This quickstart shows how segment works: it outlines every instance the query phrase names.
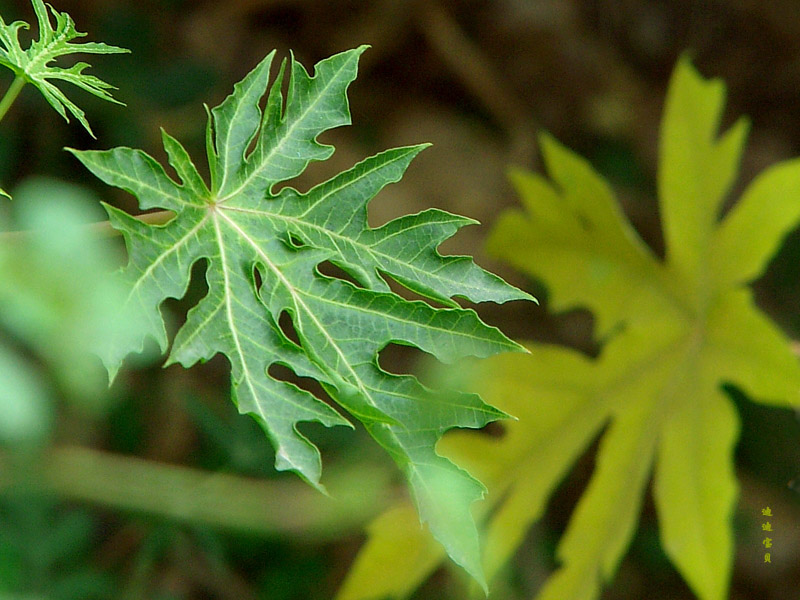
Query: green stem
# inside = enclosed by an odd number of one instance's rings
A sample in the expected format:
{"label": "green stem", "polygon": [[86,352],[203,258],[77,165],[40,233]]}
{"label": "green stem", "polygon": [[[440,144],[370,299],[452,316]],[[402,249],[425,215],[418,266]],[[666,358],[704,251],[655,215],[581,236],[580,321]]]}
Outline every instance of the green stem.
{"label": "green stem", "polygon": [[[122,233],[112,227],[109,221],[103,221],[90,224],[84,226],[87,230],[101,238],[116,237]],[[161,225],[166,223],[175,216],[175,213],[168,211],[159,211],[135,216],[136,219],[142,222],[153,225]],[[21,241],[31,234],[29,231],[0,231],[0,243],[12,243]]]}
{"label": "green stem", "polygon": [[[178,521],[270,536],[319,542],[338,538],[361,530],[395,498],[384,469],[365,464],[329,468],[328,483],[333,497],[326,497],[298,478],[262,480],[229,473],[211,473],[192,468],[158,463],[131,456],[121,456],[87,448],[63,446],[52,449],[42,460],[37,482],[40,486],[68,500],[89,503],[135,513],[146,513]],[[20,488],[26,475],[35,469],[10,470],[12,454],[0,451],[0,496]]]}
{"label": "green stem", "polygon": [[16,75],[5,95],[0,102],[0,121],[3,118],[15,100],[26,83],[25,78],[19,75]]}

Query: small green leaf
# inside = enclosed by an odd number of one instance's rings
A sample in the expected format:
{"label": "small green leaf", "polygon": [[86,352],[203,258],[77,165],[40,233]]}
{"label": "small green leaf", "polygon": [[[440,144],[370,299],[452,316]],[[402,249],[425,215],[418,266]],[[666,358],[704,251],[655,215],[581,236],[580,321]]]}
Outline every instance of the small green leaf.
{"label": "small green leaf", "polygon": [[[257,419],[276,448],[276,469],[293,470],[320,488],[321,458],[317,447],[297,430],[298,421],[316,421],[328,426],[350,424],[331,404],[267,373],[273,363],[290,367],[298,376],[316,378],[339,407],[360,421],[406,475],[420,516],[455,561],[484,585],[471,503],[483,496],[484,486],[435,451],[440,435],[454,427],[478,428],[505,415],[473,394],[432,392],[412,377],[387,374],[378,364],[378,353],[391,342],[414,346],[450,364],[467,355],[483,357],[523,348],[481,321],[473,310],[460,308],[453,296],[498,302],[532,298],[476,266],[469,258],[439,255],[437,246],[471,220],[434,210],[402,217],[374,230],[367,225],[367,203],[385,186],[400,179],[411,161],[425,146],[398,148],[377,154],[302,194],[291,187],[273,188],[301,173],[311,160],[326,160],[334,149],[315,141],[320,133],[351,122],[345,91],[356,76],[361,47],[319,62],[312,77],[294,58],[283,64],[275,80],[268,82],[273,51],[237,85],[231,95],[208,113],[207,149],[211,180],[206,186],[180,143],[164,133],[165,150],[182,183],[169,179],[162,166],[142,151],[123,148],[102,152],[72,151],[99,179],[137,195],[141,209],[162,208],[176,213],[164,226],[150,226],[113,207],[107,207],[112,225],[124,233],[130,260],[122,275],[130,292],[120,311],[147,324],[123,342],[109,347],[103,358],[113,376],[128,353],[141,350],[150,335],[166,351],[167,337],[159,307],[166,298],[184,296],[193,264],[206,258],[209,293],[193,308],[175,338],[167,363],[194,364],[224,353],[231,362],[234,400],[240,411]],[[451,306],[440,310],[422,301],[409,301],[391,291],[384,277],[388,275],[410,289]],[[357,283],[322,275],[318,266],[326,260],[338,266]],[[300,343],[293,342],[278,325],[283,312],[289,316]],[[286,102],[281,95],[284,73],[288,76]],[[267,94],[263,115],[258,101]]]}
{"label": "small green leaf", "polygon": [[[740,121],[718,139],[717,132],[725,93],[721,82],[704,80],[684,58],[679,61],[671,82],[662,125],[659,190],[667,246],[666,261],[659,260],[628,224],[606,184],[588,163],[545,135],[540,144],[550,179],[518,171],[511,174],[526,209],[503,214],[488,240],[491,252],[547,285],[554,310],[588,307],[595,315],[602,350],[595,360],[573,351],[529,343],[530,355],[503,355],[465,366],[449,376],[520,420],[503,424],[505,434],[499,438],[458,431],[445,437],[438,448],[486,482],[491,494],[482,508],[487,530],[485,569],[490,579],[521,544],[526,528],[540,517],[548,499],[574,461],[598,435],[602,434],[593,475],[556,550],[560,567],[538,593],[538,600],[595,600],[612,577],[633,536],[651,472],[663,547],[672,562],[700,600],[727,599],[733,556],[732,518],[737,491],[733,459],[739,428],[738,416],[722,385],[733,384],[764,405],[800,407],[800,366],[785,335],[758,309],[746,284],[760,275],[783,237],[800,222],[800,160],[787,161],[768,170],[749,185],[738,204],[720,221],[719,209],[735,177],[747,127]],[[374,530],[365,549],[391,546],[390,531]],[[345,589],[377,565],[359,557]],[[409,594],[426,574],[417,569],[398,597]],[[350,593],[347,600],[366,600],[370,595]],[[384,554],[381,559],[391,564],[397,557]]]}
{"label": "small green leaf", "polygon": [[37,87],[47,101],[65,120],[69,121],[67,112],[74,116],[90,134],[94,136],[83,111],[67,97],[51,80],[63,81],[76,86],[102,99],[122,105],[108,92],[117,88],[94,76],[83,72],[90,66],[84,62],[79,62],[67,68],[59,67],[51,63],[59,57],[76,53],[107,54],[126,53],[130,50],[97,42],[69,43],[87,34],[76,31],[73,19],[65,12],[60,12],[48,5],[55,22],[55,29],[43,0],[31,0],[38,23],[39,35],[25,51],[21,48],[18,31],[31,27],[25,21],[15,21],[7,25],[0,16],[0,63],[11,69],[18,76]]}

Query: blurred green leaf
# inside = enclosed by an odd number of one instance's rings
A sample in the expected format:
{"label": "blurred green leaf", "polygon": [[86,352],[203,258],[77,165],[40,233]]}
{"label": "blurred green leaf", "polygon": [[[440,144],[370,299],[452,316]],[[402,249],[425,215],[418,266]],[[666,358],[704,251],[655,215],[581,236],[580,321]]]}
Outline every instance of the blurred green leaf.
{"label": "blurred green leaf", "polygon": [[[105,395],[107,377],[100,361],[93,353],[102,344],[136,327],[136,320],[118,319],[117,308],[124,297],[124,291],[110,274],[117,263],[106,242],[88,229],[87,224],[97,220],[98,201],[82,188],[52,179],[34,178],[26,181],[15,190],[13,232],[0,233],[0,327],[42,359],[63,391],[76,403],[85,408],[94,409]],[[42,415],[42,427],[46,427],[49,420],[43,416],[47,402],[41,373],[22,357],[12,357],[10,348],[0,355],[0,400],[15,403],[15,411],[0,411],[0,419],[10,426],[12,415]]]}
{"label": "blurred green leaf", "polygon": [[52,419],[49,394],[37,377],[35,370],[0,341],[0,442],[16,445],[42,440],[49,431]]}
{"label": "blurred green leaf", "polygon": [[[487,482],[492,513],[487,522],[485,568],[490,579],[520,545],[529,526],[541,516],[550,495],[578,456],[603,431],[595,471],[556,550],[561,566],[540,591],[538,600],[592,600],[600,596],[603,583],[611,580],[635,530],[643,497],[652,469],[661,540],[668,556],[699,599],[726,599],[733,557],[732,518],[736,496],[733,452],[739,430],[738,414],[721,384],[733,384],[767,406],[800,406],[800,368],[785,335],[758,310],[746,284],[760,274],[784,237],[800,221],[800,159],[770,167],[749,186],[736,206],[720,220],[720,209],[737,173],[747,125],[741,120],[719,139],[716,132],[724,106],[724,87],[720,81],[705,81],[683,57],[674,71],[667,97],[660,150],[659,191],[668,258],[662,263],[648,248],[625,219],[608,186],[587,163],[546,135],[540,140],[550,179],[516,170],[511,176],[527,210],[505,212],[490,237],[490,252],[547,284],[555,311],[585,306],[593,311],[603,348],[596,361],[565,348],[529,343],[530,355],[505,355],[470,364],[449,375],[520,420],[504,424],[505,434],[499,438],[464,432],[448,434],[438,448]],[[398,541],[402,528],[370,530],[372,535],[345,584],[343,598],[359,600],[389,596],[388,590],[366,583],[354,592],[352,581],[365,581],[364,573],[406,566],[405,557],[414,551]],[[429,568],[407,572],[416,586]],[[390,595],[406,596],[414,586],[408,582]],[[397,543],[398,553],[378,552]]]}

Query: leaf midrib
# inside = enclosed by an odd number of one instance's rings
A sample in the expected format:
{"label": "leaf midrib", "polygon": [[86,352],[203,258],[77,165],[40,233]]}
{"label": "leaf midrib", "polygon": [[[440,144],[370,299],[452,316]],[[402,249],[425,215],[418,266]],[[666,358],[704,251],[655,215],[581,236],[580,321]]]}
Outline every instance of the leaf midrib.
{"label": "leaf midrib", "polygon": [[[635,369],[627,369],[619,377],[593,389],[589,388],[580,391],[581,396],[590,396],[586,402],[591,404],[591,408],[599,404],[607,404],[606,412],[608,416],[601,419],[603,420],[613,416],[613,411],[621,407],[611,400],[616,396],[615,388],[627,385],[633,376],[639,377],[642,371],[648,370],[658,363],[664,362],[664,355],[673,353],[686,343],[686,336],[680,336],[664,347],[659,347],[657,351],[652,351],[649,356],[636,365],[635,374],[631,373]],[[535,454],[534,449],[542,444],[542,440],[533,437],[522,448],[517,455],[521,458],[514,462],[513,466],[509,466],[503,473],[508,476],[502,478],[501,483],[506,487],[519,479],[519,473],[524,472],[531,456]],[[597,364],[598,369],[603,369],[602,365]]]}
{"label": "leaf midrib", "polygon": [[[548,244],[545,249],[559,255],[568,255],[585,256],[589,259],[599,257],[618,267],[622,271],[629,274],[631,279],[640,284],[641,288],[653,290],[657,295],[663,298],[681,314],[687,322],[693,323],[699,321],[701,317],[690,303],[669,284],[669,279],[680,275],[671,270],[669,265],[648,256],[646,265],[642,267],[614,256],[599,253],[593,250],[591,245],[584,248],[577,247],[564,239],[563,243]],[[517,260],[512,256],[505,256],[510,263],[524,272],[529,273],[536,277],[540,277],[536,270]],[[624,316],[614,315],[615,323],[625,322]],[[584,306],[588,303],[584,300],[577,300],[571,304]],[[715,295],[710,293],[710,298]]]}
{"label": "leaf midrib", "polygon": [[[272,270],[283,284],[285,288],[291,295],[295,306],[301,305],[305,308],[306,312],[328,338],[329,342],[343,360],[343,363],[355,379],[359,390],[370,405],[380,412],[384,412],[376,404],[370,392],[371,388],[365,384],[351,366],[339,347],[331,337],[327,335],[327,331],[317,319],[313,313],[297,295],[293,287],[277,267],[261,249],[257,243],[253,240],[231,219],[221,211],[216,211],[218,215],[225,220],[240,234],[262,259],[265,265]],[[397,446],[403,449],[405,455],[401,457],[405,463],[415,470],[417,465],[409,459],[408,451],[393,428],[389,424],[381,423],[382,427],[394,440]],[[424,480],[421,476],[417,480]],[[217,242],[222,245],[221,239]]]}
{"label": "leaf midrib", "polygon": [[[253,209],[226,206],[224,210],[258,215],[266,218],[290,222],[296,225],[301,229],[313,229],[329,237],[341,240],[362,249],[373,257],[377,266],[384,262],[380,259],[393,263],[401,262],[395,257],[378,251],[372,246],[353,238],[348,237],[319,225],[303,221],[295,217]],[[415,272],[432,276],[440,282],[449,282],[437,273],[444,269],[445,265],[440,266],[434,270],[424,270],[412,262],[405,262],[401,264]],[[398,234],[407,232],[419,227],[423,227],[427,223],[420,223],[396,233]]]}
{"label": "leaf midrib", "polygon": [[[292,121],[280,141],[272,147],[267,155],[261,158],[259,165],[255,166],[250,174],[246,176],[240,185],[235,189],[223,197],[216,200],[216,205],[222,205],[245,190],[261,171],[267,167],[270,160],[281,147],[290,139],[293,132],[305,119],[309,112],[315,109],[317,105],[325,99],[327,90],[332,86],[334,82],[338,82],[341,74],[345,72],[345,66],[351,62],[352,59],[344,63],[340,69],[321,89],[313,101],[307,105],[297,118]],[[263,123],[259,132],[259,137],[265,135]],[[243,157],[243,166],[247,167],[249,157]],[[313,81],[318,75],[316,72],[314,77],[309,80]]]}
{"label": "leaf midrib", "polygon": [[[33,60],[29,60],[25,68],[25,72],[33,79],[37,79],[31,71],[32,67],[37,67],[41,62],[42,70],[38,71],[41,75],[41,79],[45,79],[47,74],[47,63],[56,58],[61,54],[65,54],[68,52],[59,53],[57,47],[63,42],[65,47],[64,50],[73,51],[69,47],[67,35],[68,31],[67,28],[60,32],[53,30],[50,23],[51,31],[55,35],[50,42],[44,44]],[[39,41],[42,41],[45,32],[39,31]],[[35,42],[30,46],[33,50]],[[47,15],[47,20],[49,25],[49,15]]]}
{"label": "leaf midrib", "polygon": [[155,268],[163,262],[167,257],[175,252],[186,243],[187,240],[193,236],[201,229],[208,219],[210,213],[207,212],[202,219],[181,238],[172,244],[153,261],[139,276],[134,282],[126,299],[126,303],[130,301],[134,293],[143,282],[148,278]]}
{"label": "leaf midrib", "polygon": [[[255,379],[251,374],[247,364],[246,355],[239,340],[239,332],[235,324],[235,319],[233,313],[232,301],[233,295],[230,291],[229,272],[224,244],[222,238],[221,227],[217,218],[212,218],[224,280],[224,304],[229,328],[232,334],[242,369],[242,376],[245,380],[253,398],[258,398],[260,395],[254,386]],[[263,411],[261,402],[254,402],[262,419],[267,423],[269,416]],[[300,409],[304,408],[289,397],[285,395],[284,400]],[[217,314],[218,309],[212,314]],[[286,460],[290,458],[285,455]]]}
{"label": "leaf midrib", "polygon": [[[373,398],[369,393],[361,379],[352,367],[340,347],[330,335],[314,314],[300,297],[294,287],[277,266],[271,261],[269,257],[251,237],[233,220],[221,211],[214,212],[226,221],[252,248],[263,261],[265,266],[273,272],[290,295],[295,308],[299,313],[302,307],[304,312],[324,334],[327,340],[355,380],[358,388],[370,405],[379,410]],[[324,365],[319,365],[325,372],[329,369]],[[218,242],[222,247],[221,238]]]}

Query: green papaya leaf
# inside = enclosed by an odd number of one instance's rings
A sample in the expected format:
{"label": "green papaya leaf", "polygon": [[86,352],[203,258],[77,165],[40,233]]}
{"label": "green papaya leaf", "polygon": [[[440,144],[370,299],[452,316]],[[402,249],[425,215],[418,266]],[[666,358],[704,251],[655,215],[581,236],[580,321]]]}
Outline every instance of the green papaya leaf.
{"label": "green papaya leaf", "polygon": [[[434,451],[442,433],[454,427],[480,427],[505,415],[471,393],[434,394],[412,377],[387,374],[377,363],[378,352],[391,342],[412,345],[450,364],[467,355],[483,357],[523,348],[480,320],[474,310],[459,308],[453,297],[500,302],[531,297],[476,266],[468,257],[441,256],[435,248],[471,220],[437,210],[401,217],[373,230],[367,224],[367,204],[385,185],[398,181],[423,146],[392,149],[367,159],[305,193],[275,185],[299,175],[311,160],[326,160],[334,150],[315,141],[320,132],[349,123],[346,89],[356,76],[361,47],[319,62],[312,76],[292,57],[269,84],[273,52],[251,71],[222,104],[209,112],[206,147],[212,181],[206,185],[181,144],[164,132],[164,146],[181,183],[176,183],[148,154],[127,148],[73,153],[101,180],[137,195],[141,209],[160,207],[176,214],[165,226],[148,225],[113,207],[107,207],[112,224],[126,236],[130,260],[122,275],[130,291],[121,313],[139,317],[148,324],[124,343],[109,346],[103,358],[113,375],[128,352],[140,351],[148,335],[166,349],[167,336],[158,306],[167,298],[184,296],[193,263],[206,259],[209,293],[191,311],[175,338],[168,361],[189,367],[222,352],[232,366],[234,403],[261,424],[276,449],[276,469],[293,470],[320,488],[321,461],[318,449],[296,429],[299,421],[317,421],[327,426],[350,424],[337,410],[311,393],[267,373],[269,366],[282,363],[299,376],[317,379],[339,407],[362,422],[374,439],[386,449],[407,477],[420,515],[454,560],[482,583],[478,539],[469,505],[483,495],[483,485]],[[438,309],[422,301],[409,301],[391,291],[384,274],[417,293],[451,307]],[[327,261],[346,271],[355,283],[320,273],[319,264]],[[289,316],[299,342],[293,341],[278,323],[283,312]],[[288,92],[284,101],[280,88],[288,70]],[[267,94],[263,116],[258,101]]]}
{"label": "green papaya leaf", "polygon": [[[670,83],[662,125],[659,168],[659,197],[667,247],[666,261],[656,257],[626,220],[608,185],[586,162],[545,134],[540,141],[549,178],[517,170],[511,176],[526,209],[505,212],[490,236],[489,251],[547,285],[554,310],[587,307],[594,313],[602,351],[595,360],[568,349],[528,342],[529,355],[502,355],[460,368],[453,378],[519,420],[505,423],[502,438],[464,432],[448,434],[438,448],[487,483],[490,498],[482,506],[486,530],[484,565],[489,580],[517,549],[530,525],[540,518],[550,496],[576,459],[601,434],[595,471],[557,548],[560,567],[537,594],[537,600],[595,600],[612,577],[633,536],[651,473],[662,544],[671,561],[700,600],[727,599],[733,556],[732,518],[737,492],[733,456],[739,430],[738,415],[722,384],[733,384],[757,402],[780,407],[800,407],[800,367],[786,336],[756,306],[747,283],[761,274],[784,236],[800,222],[800,160],[786,161],[756,177],[727,215],[719,212],[737,172],[747,126],[742,119],[720,138],[716,134],[724,106],[723,83],[703,79],[684,56],[677,65]],[[404,588],[385,593],[366,583],[354,590],[363,573],[376,568],[377,549],[392,546],[392,530],[374,530],[343,587],[346,600],[407,596],[434,567],[410,572]],[[383,564],[394,565],[395,557],[383,554]]]}
{"label": "green papaya leaf", "polygon": [[[48,5],[56,23],[54,27],[43,0],[31,0],[38,23],[39,35],[26,50],[22,48],[19,39],[20,30],[30,28],[29,24],[23,21],[15,21],[8,24],[0,17],[0,63],[13,71],[19,80],[34,85],[40,91],[47,101],[65,120],[69,121],[67,111],[80,122],[90,135],[94,136],[83,111],[66,96],[51,80],[63,81],[76,86],[104,100],[120,104],[108,91],[117,88],[100,79],[83,71],[89,67],[88,63],[79,62],[67,68],[57,66],[50,63],[63,56],[78,53],[105,54],[126,53],[130,50],[98,42],[70,43],[75,39],[87,35],[76,30],[74,20],[65,12],[60,12]],[[19,92],[12,86],[11,94]]]}

